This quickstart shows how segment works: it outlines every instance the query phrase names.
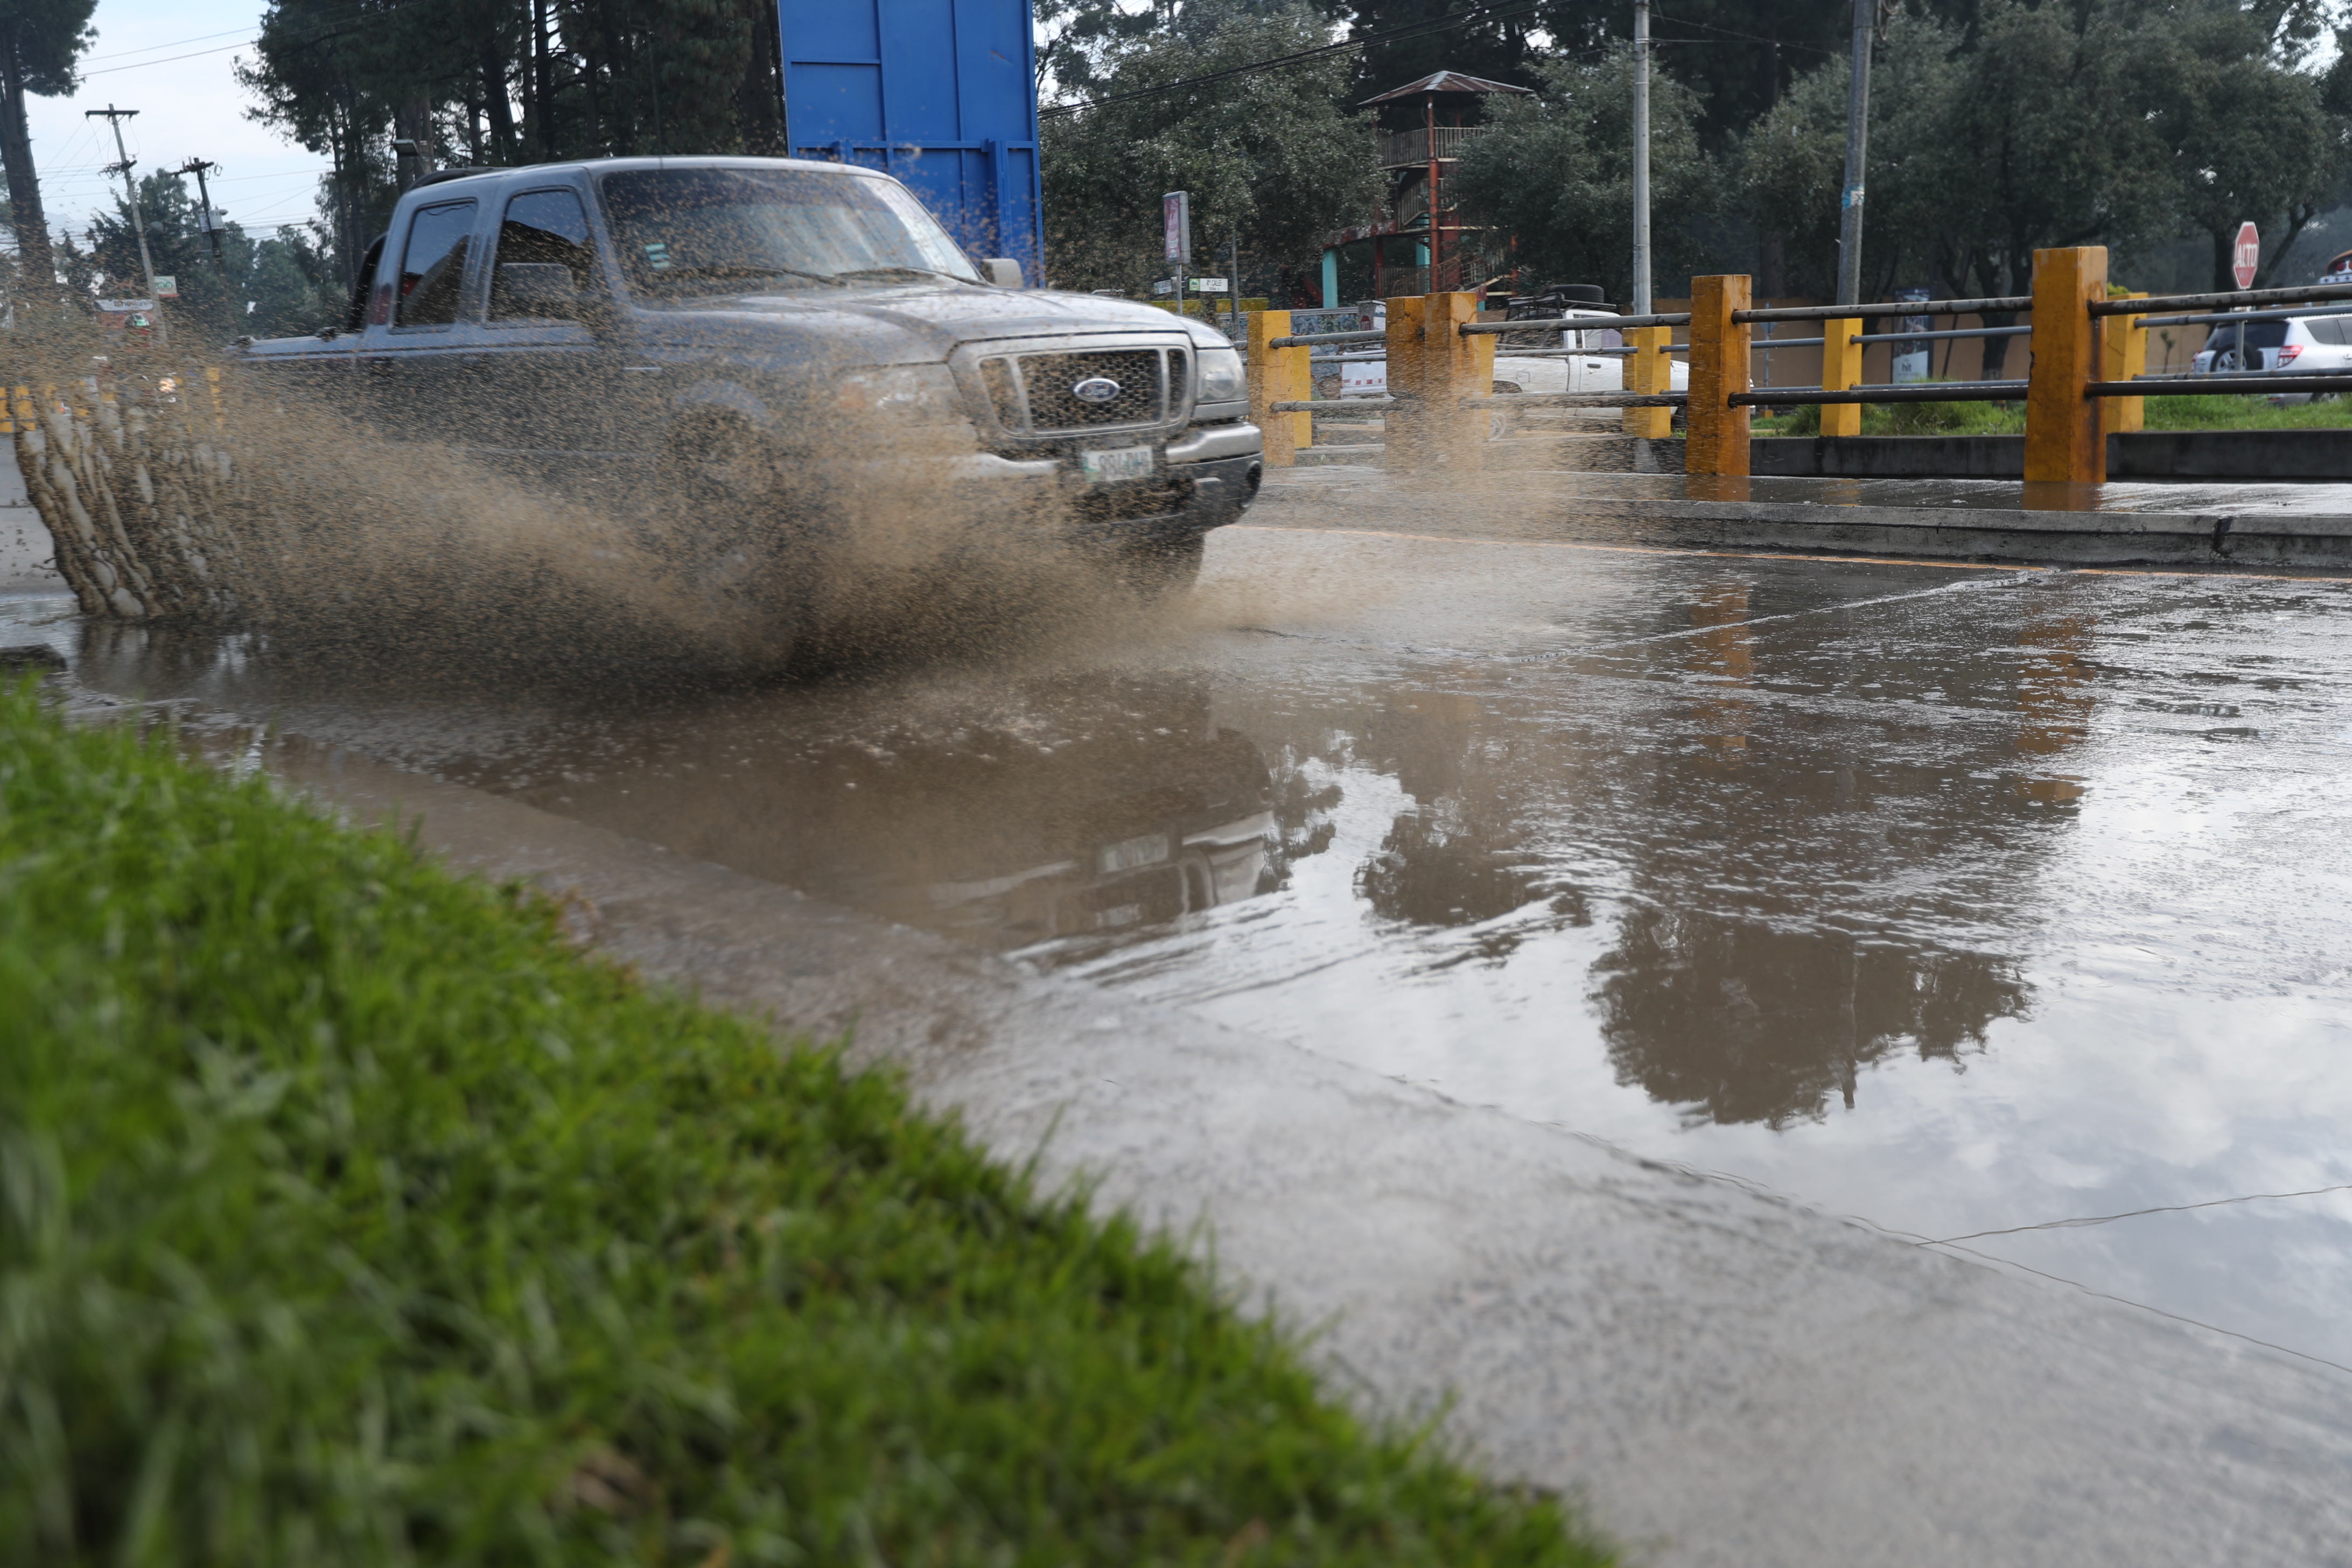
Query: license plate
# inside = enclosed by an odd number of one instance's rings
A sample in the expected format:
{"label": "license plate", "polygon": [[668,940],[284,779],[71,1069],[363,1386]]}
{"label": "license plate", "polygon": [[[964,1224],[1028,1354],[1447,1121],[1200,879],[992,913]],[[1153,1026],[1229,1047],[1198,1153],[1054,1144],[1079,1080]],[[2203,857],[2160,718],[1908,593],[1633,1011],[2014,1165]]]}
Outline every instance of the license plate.
{"label": "license plate", "polygon": [[1081,455],[1081,471],[1087,481],[1096,483],[1148,479],[1155,472],[1154,449],[1147,446],[1124,448],[1083,451]]}

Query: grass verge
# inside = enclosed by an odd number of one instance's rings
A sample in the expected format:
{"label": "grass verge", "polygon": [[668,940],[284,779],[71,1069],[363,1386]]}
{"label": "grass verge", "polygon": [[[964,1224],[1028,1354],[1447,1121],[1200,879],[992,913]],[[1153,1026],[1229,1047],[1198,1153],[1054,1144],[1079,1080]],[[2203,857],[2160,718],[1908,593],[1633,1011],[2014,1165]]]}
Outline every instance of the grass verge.
{"label": "grass verge", "polygon": [[1489,1487],[1414,1433],[1370,1426],[1322,1395],[1291,1339],[1231,1307],[1177,1250],[985,1158],[954,1124],[911,1109],[897,1083],[658,991],[567,946],[543,900],[442,872],[394,834],[346,831],[261,783],[198,771],[127,728],[68,729],[21,687],[0,696],[0,1561],[57,1564],[955,1563],[1600,1563],[1608,1558],[1554,1502]]}

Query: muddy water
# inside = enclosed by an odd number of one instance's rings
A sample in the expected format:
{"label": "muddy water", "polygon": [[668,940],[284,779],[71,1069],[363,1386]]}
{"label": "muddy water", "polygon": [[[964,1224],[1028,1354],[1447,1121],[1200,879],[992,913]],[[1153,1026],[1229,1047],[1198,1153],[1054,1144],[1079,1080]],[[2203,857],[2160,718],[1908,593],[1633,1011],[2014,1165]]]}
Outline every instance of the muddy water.
{"label": "muddy water", "polygon": [[0,643],[49,639],[92,685],[184,698],[365,750],[1402,1077],[1758,1185],[1866,1223],[2352,1367],[2352,866],[2350,584],[2330,581],[2077,573],[1644,552],[1559,539],[1462,537],[1278,504],[1217,538],[1196,604],[1162,622],[1078,626],[1052,642],[752,688],[649,687],[628,672],[575,668],[486,686],[399,660],[361,668],[251,639],[217,644],[51,623],[19,604]]}

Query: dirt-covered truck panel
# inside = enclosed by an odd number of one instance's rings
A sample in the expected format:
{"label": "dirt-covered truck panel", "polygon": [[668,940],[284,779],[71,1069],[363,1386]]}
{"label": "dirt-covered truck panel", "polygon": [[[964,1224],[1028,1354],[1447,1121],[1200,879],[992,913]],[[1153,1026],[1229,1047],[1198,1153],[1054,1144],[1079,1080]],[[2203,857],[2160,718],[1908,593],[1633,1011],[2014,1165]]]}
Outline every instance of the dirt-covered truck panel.
{"label": "dirt-covered truck panel", "polygon": [[1216,330],[1133,301],[992,284],[899,184],[872,170],[798,160],[711,158],[625,159],[439,174],[404,195],[339,331],[239,344],[245,372],[349,405],[383,434],[476,450],[566,485],[626,476],[730,484],[746,468],[821,477],[878,463],[925,464],[963,505],[1017,511],[1048,500],[1070,531],[1196,558],[1201,535],[1238,517],[1256,491],[1263,463],[1239,355]]}

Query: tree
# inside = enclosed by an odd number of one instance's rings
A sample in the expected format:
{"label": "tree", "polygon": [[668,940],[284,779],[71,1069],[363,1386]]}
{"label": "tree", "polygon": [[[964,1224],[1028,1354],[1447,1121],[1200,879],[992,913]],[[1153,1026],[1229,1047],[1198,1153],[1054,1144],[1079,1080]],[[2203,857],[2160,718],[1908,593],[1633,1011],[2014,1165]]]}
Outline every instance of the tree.
{"label": "tree", "polygon": [[[1925,235],[1935,226],[1942,180],[1938,119],[1949,99],[1959,32],[1930,16],[1901,15],[1890,21],[1874,54],[1863,267],[1864,298],[1884,298],[1897,283],[1927,276]],[[1828,299],[1835,293],[1851,61],[1840,57],[1806,72],[1740,138],[1732,162],[1746,209],[1759,234],[1779,241],[1785,267],[1781,287],[1788,293]]]}
{"label": "tree", "polygon": [[2248,218],[2257,221],[2267,239],[2254,287],[2269,286],[2275,265],[2341,188],[2347,163],[2347,104],[2328,107],[2326,81],[2290,68],[2285,58],[2308,37],[2309,19],[2300,7],[2278,6],[2271,16],[2219,4],[2182,8],[2165,18],[2148,86],[2151,124],[2168,151],[2178,205],[2186,228],[2210,239],[2213,289],[2231,289],[2234,233]]}
{"label": "tree", "polygon": [[[1370,118],[1339,107],[1350,68],[1340,55],[1046,117],[1043,150],[1048,260],[1057,286],[1139,290],[1163,273],[1160,202],[1164,191],[1190,191],[1195,242],[1205,251],[1236,236],[1245,258],[1261,266],[1300,262],[1318,249],[1328,232],[1364,218],[1379,199]],[[1265,11],[1246,5],[1192,0],[1157,33],[1107,42],[1090,80],[1098,95],[1113,98],[1306,49],[1329,40],[1325,23],[1303,5]]]}
{"label": "tree", "polygon": [[[1515,253],[1490,245],[1489,269],[1507,270],[1513,260],[1536,271],[1539,281],[1596,282],[1619,300],[1631,297],[1632,50],[1615,47],[1595,64],[1555,58],[1537,67],[1537,95],[1502,103],[1491,112],[1486,132],[1467,142],[1454,176],[1454,192],[1465,216],[1497,236],[1516,236]],[[1652,222],[1656,273],[1664,278],[1700,269],[1708,262],[1694,226],[1716,202],[1719,187],[1714,165],[1699,150],[1697,95],[1663,71],[1652,77]]]}
{"label": "tree", "polygon": [[45,291],[55,277],[55,267],[30,143],[25,101],[27,93],[48,97],[67,95],[79,86],[76,66],[97,35],[89,23],[96,0],[8,0],[0,6],[0,165],[4,165],[12,222],[17,236],[23,275]]}

